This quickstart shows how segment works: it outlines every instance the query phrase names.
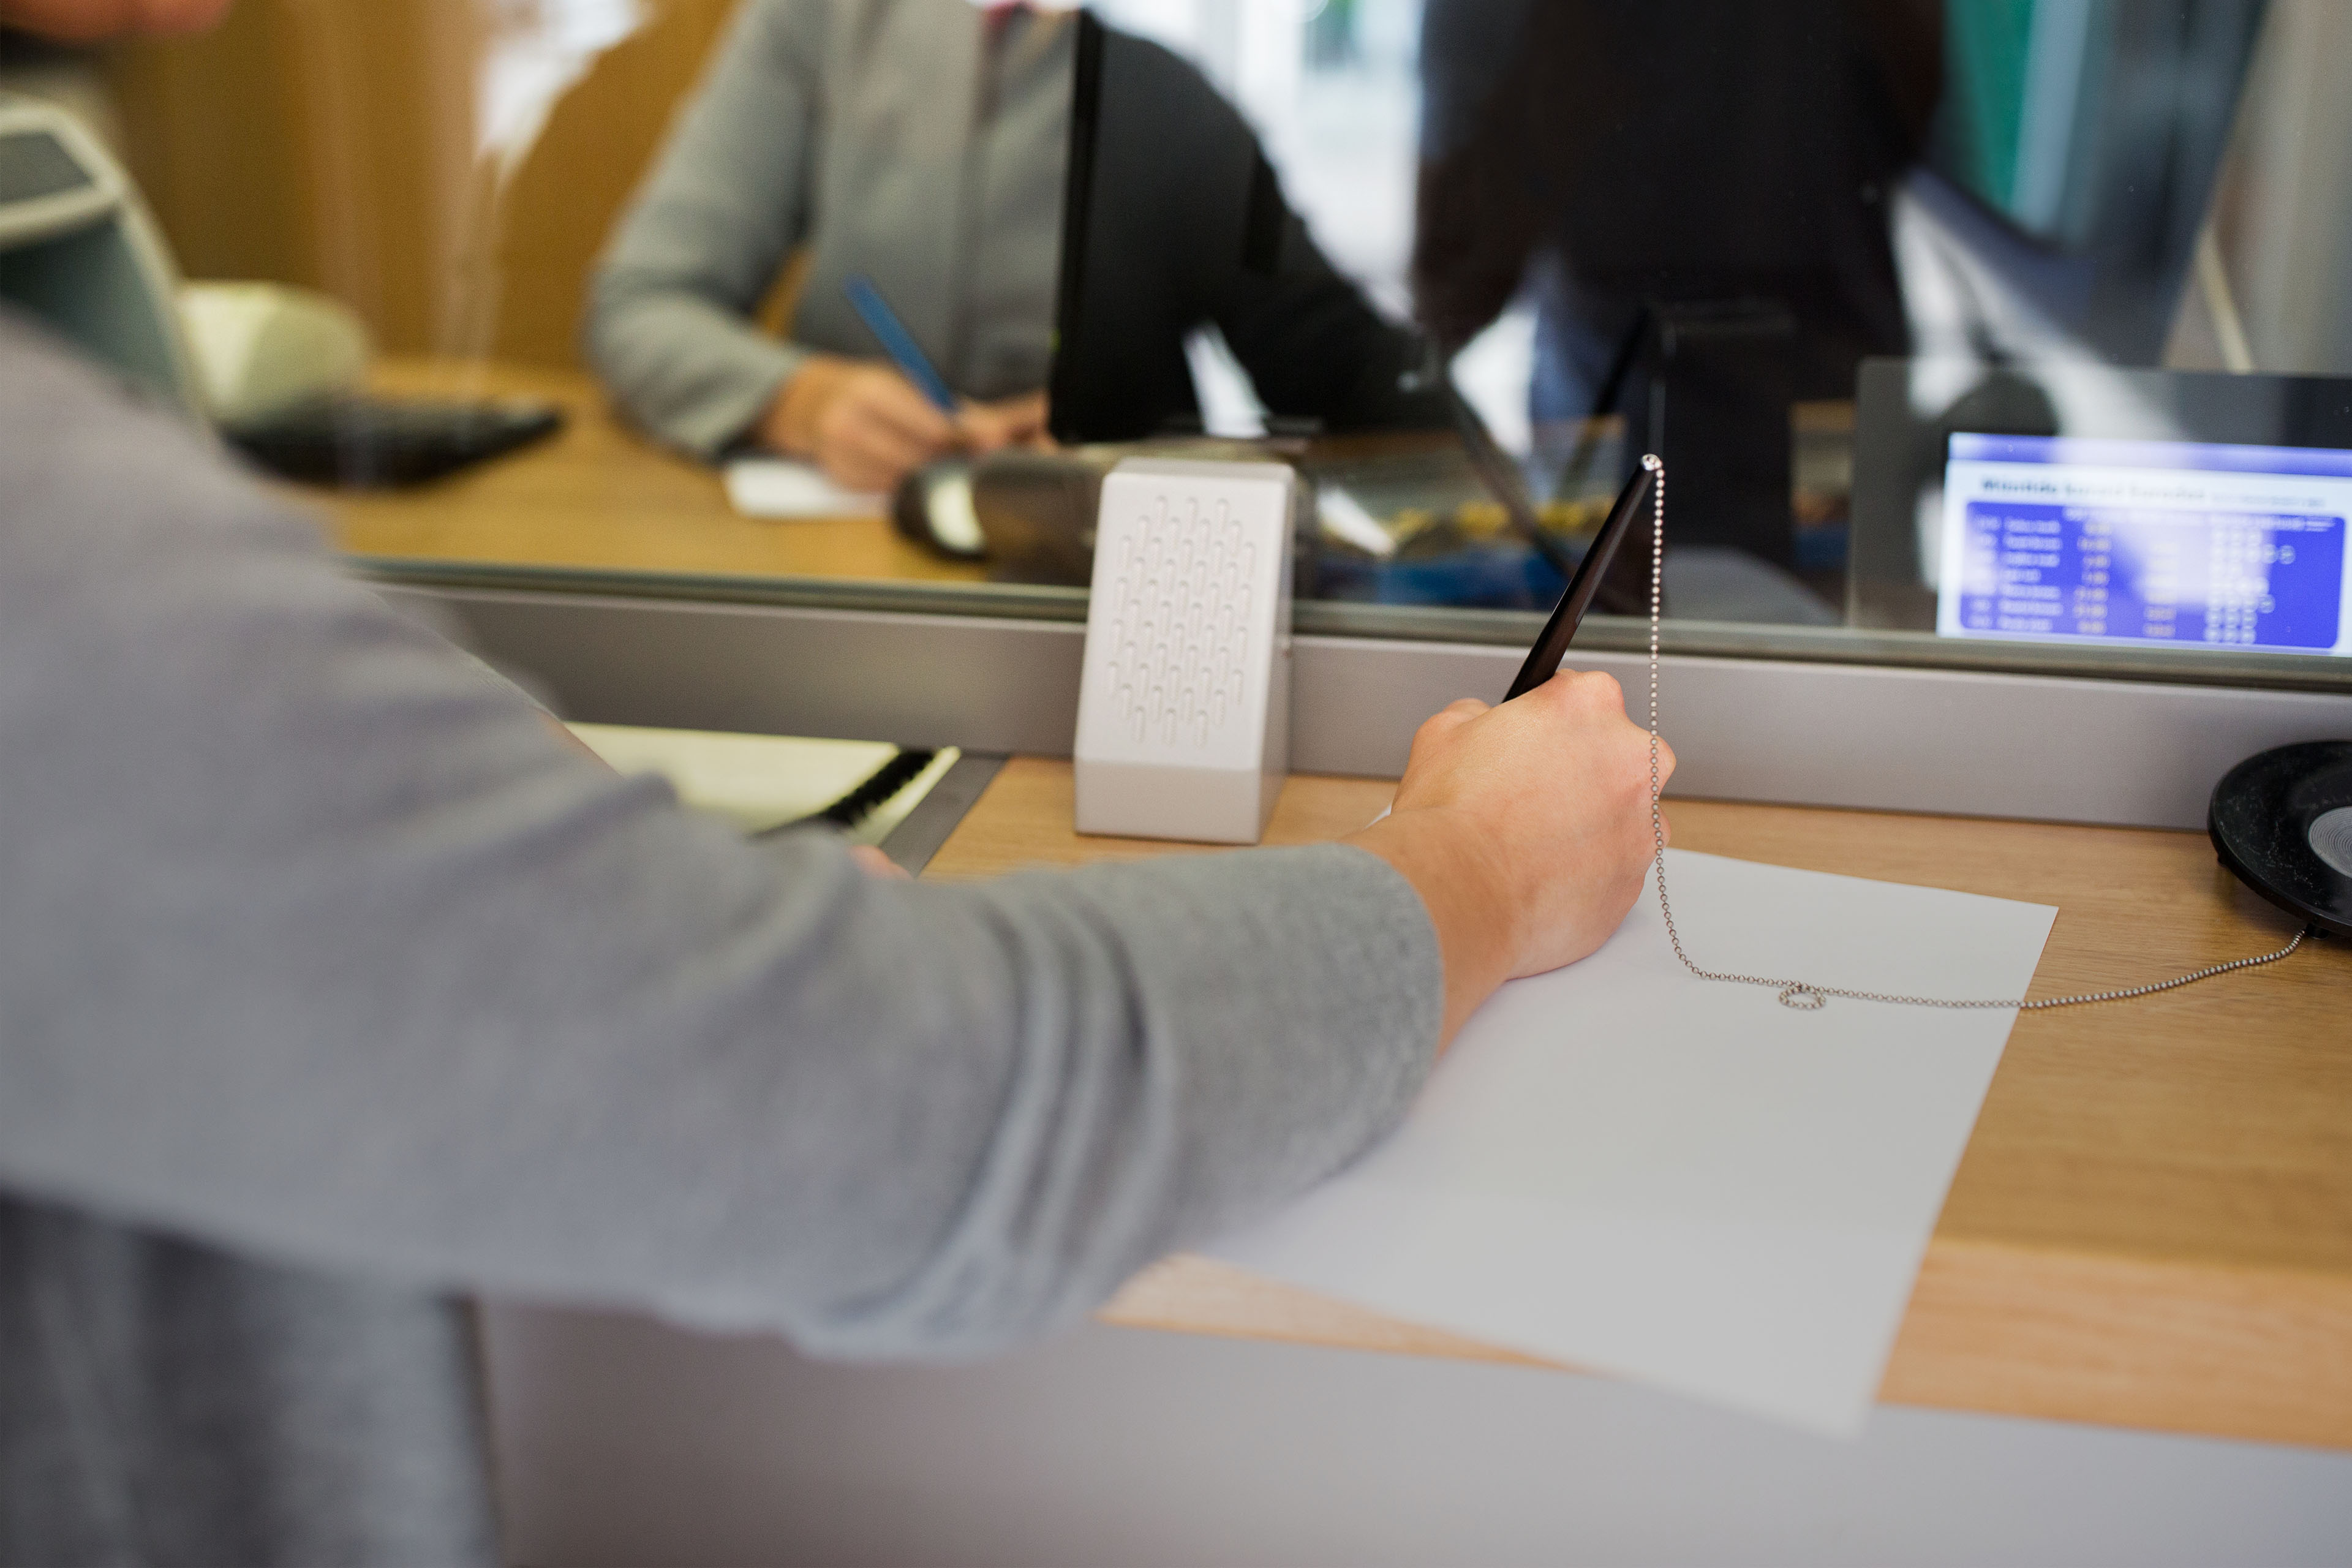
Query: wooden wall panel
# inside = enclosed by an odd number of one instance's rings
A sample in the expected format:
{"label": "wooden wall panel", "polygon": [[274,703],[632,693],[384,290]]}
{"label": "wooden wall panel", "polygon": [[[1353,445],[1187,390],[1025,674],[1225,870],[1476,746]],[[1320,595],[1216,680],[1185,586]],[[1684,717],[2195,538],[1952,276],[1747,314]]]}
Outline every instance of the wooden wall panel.
{"label": "wooden wall panel", "polygon": [[281,59],[285,28],[274,5],[243,5],[209,36],[166,45],[140,43],[110,57],[107,77],[121,114],[126,156],[189,273],[206,277],[264,277],[315,284],[320,276],[307,166],[291,129],[298,116],[293,82]]}
{"label": "wooden wall panel", "polygon": [[560,102],[503,191],[473,153],[474,82],[483,52],[488,0],[247,0],[218,31],[200,39],[133,44],[111,58],[108,77],[123,112],[131,163],[189,277],[271,279],[322,288],[357,308],[389,353],[486,353],[527,363],[573,365],[586,271],[737,0],[648,0],[646,26],[597,59]]}
{"label": "wooden wall panel", "polygon": [[734,0],[669,0],[648,28],[603,56],[556,107],[536,148],[508,190],[497,232],[500,307],[493,342],[499,355],[530,363],[576,363],[576,337],[587,271],[663,135],[677,104],[697,81],[704,58],[733,8]]}

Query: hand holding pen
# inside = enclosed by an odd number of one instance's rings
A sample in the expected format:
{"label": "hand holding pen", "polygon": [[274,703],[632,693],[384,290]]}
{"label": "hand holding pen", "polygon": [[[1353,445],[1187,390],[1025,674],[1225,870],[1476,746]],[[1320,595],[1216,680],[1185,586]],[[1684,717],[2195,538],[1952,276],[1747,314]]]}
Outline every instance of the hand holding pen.
{"label": "hand holding pen", "polygon": [[1013,445],[1047,446],[1045,397],[1042,392],[991,404],[959,400],[881,297],[864,278],[852,278],[845,289],[895,366],[825,354],[813,355],[794,373],[762,421],[761,434],[771,447],[816,461],[835,483],[855,490],[888,491],[910,470],[954,452],[981,455]]}

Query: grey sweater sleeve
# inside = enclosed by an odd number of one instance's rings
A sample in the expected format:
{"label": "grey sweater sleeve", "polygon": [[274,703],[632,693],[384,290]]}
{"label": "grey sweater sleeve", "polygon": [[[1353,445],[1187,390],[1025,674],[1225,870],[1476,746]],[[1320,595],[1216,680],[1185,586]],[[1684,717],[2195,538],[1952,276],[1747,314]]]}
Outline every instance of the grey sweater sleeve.
{"label": "grey sweater sleeve", "polygon": [[1150,1258],[1235,1223],[1339,1168],[1396,1119],[1432,1058],[1443,988],[1433,932],[1412,889],[1375,856],[1340,847],[1224,855],[959,886],[876,882],[822,839],[770,850],[681,810],[660,784],[614,777],[569,747],[531,704],[334,570],[307,521],[278,510],[166,417],[131,411],[88,373],[0,329],[0,1186],[249,1249],[413,1280],[624,1303],[783,1329],[814,1348],[863,1354],[983,1350],[1071,1320]]}
{"label": "grey sweater sleeve", "polygon": [[764,334],[751,319],[786,258],[809,232],[829,6],[819,0],[747,0],[715,51],[708,76],[680,114],[646,179],[618,226],[593,279],[585,334],[588,357],[610,391],[633,417],[666,440],[707,459],[743,435],[808,353]]}

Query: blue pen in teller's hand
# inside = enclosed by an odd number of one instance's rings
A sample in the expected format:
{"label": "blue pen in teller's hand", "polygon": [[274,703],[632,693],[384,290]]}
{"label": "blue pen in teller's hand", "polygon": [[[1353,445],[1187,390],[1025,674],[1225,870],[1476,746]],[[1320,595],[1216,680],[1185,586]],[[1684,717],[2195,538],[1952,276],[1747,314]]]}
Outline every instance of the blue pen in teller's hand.
{"label": "blue pen in teller's hand", "polygon": [[891,361],[940,412],[952,419],[961,412],[954,394],[876,287],[864,275],[852,275],[845,281],[845,290],[853,306],[880,342]]}

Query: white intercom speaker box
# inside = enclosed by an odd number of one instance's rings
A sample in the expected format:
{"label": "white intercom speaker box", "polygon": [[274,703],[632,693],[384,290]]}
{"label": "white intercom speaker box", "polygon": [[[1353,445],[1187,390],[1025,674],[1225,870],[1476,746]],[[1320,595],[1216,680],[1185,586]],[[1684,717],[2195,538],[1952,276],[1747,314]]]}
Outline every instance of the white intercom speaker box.
{"label": "white intercom speaker box", "polygon": [[1101,490],[1075,755],[1078,832],[1245,844],[1258,842],[1287,770],[1291,656],[1291,564],[1300,481],[1288,465],[1139,458],[1121,462],[1106,477]]}

